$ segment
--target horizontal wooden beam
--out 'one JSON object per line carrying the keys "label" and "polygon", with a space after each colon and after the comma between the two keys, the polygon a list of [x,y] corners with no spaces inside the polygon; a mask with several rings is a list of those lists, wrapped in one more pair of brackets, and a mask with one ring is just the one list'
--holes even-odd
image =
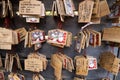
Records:
{"label": "horizontal wooden beam", "polygon": [[[52,11],[46,11],[45,14],[47,16],[52,16]],[[74,11],[74,15],[77,16],[78,16],[78,11]],[[16,13],[18,15],[20,15],[18,10]],[[55,13],[56,13],[56,12],[55,11]],[[56,16],[57,16],[57,15],[56,14]]]}

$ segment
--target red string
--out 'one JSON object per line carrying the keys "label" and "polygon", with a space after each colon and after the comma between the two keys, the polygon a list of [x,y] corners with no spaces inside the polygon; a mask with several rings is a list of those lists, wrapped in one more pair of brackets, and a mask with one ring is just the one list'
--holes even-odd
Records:
{"label": "red string", "polygon": [[[59,21],[58,24],[58,29],[62,29],[63,26],[61,21]],[[62,51],[62,48],[58,48],[58,52],[64,53]]]}
{"label": "red string", "polygon": [[62,50],[62,48],[58,48],[58,53],[61,52],[59,53],[63,53]]}
{"label": "red string", "polygon": [[7,18],[6,17],[4,22],[5,28],[9,28],[10,20]]}
{"label": "red string", "polygon": [[62,29],[62,22],[60,20],[58,23],[58,28],[61,29]]}

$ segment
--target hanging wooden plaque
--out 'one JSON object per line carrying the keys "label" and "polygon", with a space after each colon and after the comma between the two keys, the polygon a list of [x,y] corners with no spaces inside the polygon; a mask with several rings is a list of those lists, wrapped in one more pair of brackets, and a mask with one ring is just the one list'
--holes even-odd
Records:
{"label": "hanging wooden plaque", "polygon": [[0,28],[0,43],[7,43],[12,44],[13,43],[12,36],[12,30],[7,29],[3,28]]}
{"label": "hanging wooden plaque", "polygon": [[94,0],[94,5],[93,10],[93,14],[97,14],[98,13],[100,0]]}
{"label": "hanging wooden plaque", "polygon": [[120,36],[119,38],[120,32],[120,28],[118,27],[114,27],[112,28],[105,28],[103,31],[103,35],[102,40],[104,41],[108,41],[120,43]]}
{"label": "hanging wooden plaque", "polygon": [[88,60],[89,60],[88,63],[89,64],[88,69],[91,70],[97,69],[97,59],[92,57],[89,57]]}
{"label": "hanging wooden plaque", "polygon": [[87,76],[88,74],[88,59],[83,56],[77,56],[75,57],[76,65],[76,74],[78,75]]}
{"label": "hanging wooden plaque", "polygon": [[23,14],[28,15],[40,15],[41,11],[41,1],[33,0],[28,0],[30,1],[22,0],[24,1],[20,1],[19,4],[19,12],[22,16],[22,14],[25,15]]}
{"label": "hanging wooden plaque", "polygon": [[19,40],[20,42],[26,39],[25,38],[27,32],[25,28],[23,27],[24,28],[20,28],[15,30],[18,34]]}
{"label": "hanging wooden plaque", "polygon": [[101,54],[100,58],[100,62],[99,62],[101,67],[114,74],[115,75],[117,75],[119,71],[119,67],[120,59],[117,58],[113,53],[109,52],[105,52]]}
{"label": "hanging wooden plaque", "polygon": [[40,59],[36,59],[32,58],[33,59],[26,59],[25,62],[25,70],[33,71],[34,72],[38,72],[43,71],[43,65],[41,60]]}
{"label": "hanging wooden plaque", "polygon": [[100,17],[106,16],[106,15],[110,14],[110,10],[108,4],[106,0],[100,0]]}
{"label": "hanging wooden plaque", "polygon": [[82,2],[79,4],[79,15],[78,22],[81,23],[91,22],[91,18],[94,4],[94,1],[90,0],[86,0]]}

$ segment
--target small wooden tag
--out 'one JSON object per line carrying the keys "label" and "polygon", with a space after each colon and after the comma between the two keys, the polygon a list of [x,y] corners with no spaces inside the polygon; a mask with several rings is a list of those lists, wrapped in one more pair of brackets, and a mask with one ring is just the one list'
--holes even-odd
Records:
{"label": "small wooden tag", "polygon": [[[88,74],[88,59],[83,56],[77,56],[75,57],[76,65],[76,74],[78,75],[87,76]],[[83,65],[83,63],[84,63],[84,64]]]}
{"label": "small wooden tag", "polygon": [[41,11],[41,1],[33,0],[27,1],[23,0],[25,1],[20,1],[19,4],[19,13],[22,15],[26,14],[27,15],[40,15]]}
{"label": "small wooden tag", "polygon": [[106,0],[100,0],[100,17],[106,16],[106,15],[110,14],[110,12],[108,4]]}
{"label": "small wooden tag", "polygon": [[92,13],[93,9],[94,1],[90,0],[86,0],[82,2],[79,4],[79,15],[78,22],[80,23],[84,23],[91,22]]}

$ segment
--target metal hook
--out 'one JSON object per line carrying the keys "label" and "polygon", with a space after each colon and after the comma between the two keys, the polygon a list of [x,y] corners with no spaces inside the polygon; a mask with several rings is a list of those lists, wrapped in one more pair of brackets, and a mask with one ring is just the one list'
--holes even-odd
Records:
{"label": "metal hook", "polygon": [[81,31],[85,28],[94,23],[92,22],[90,22],[85,25],[81,27],[80,31]]}

